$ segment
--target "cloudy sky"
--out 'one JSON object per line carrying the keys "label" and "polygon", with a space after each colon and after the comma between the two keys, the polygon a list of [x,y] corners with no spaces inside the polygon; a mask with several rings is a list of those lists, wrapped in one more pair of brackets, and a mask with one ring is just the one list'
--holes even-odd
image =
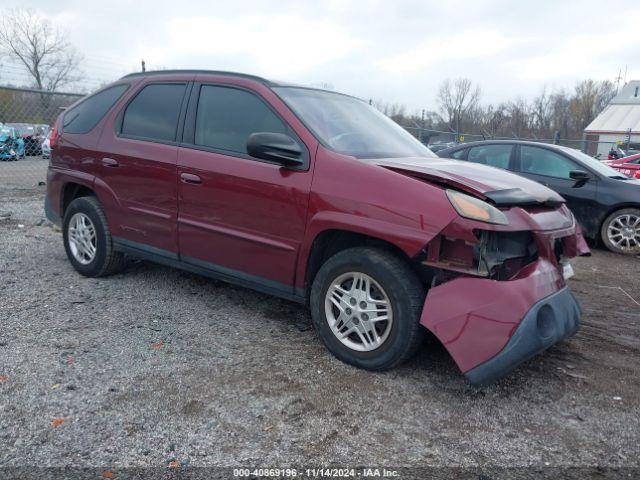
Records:
{"label": "cloudy sky", "polygon": [[484,102],[496,102],[519,96],[531,98],[546,85],[548,89],[570,87],[578,80],[586,78],[615,80],[619,70],[627,68],[627,79],[640,79],[640,0],[522,1],[479,0],[473,1],[327,0],[323,1],[189,0],[115,0],[92,2],[85,0],[22,0],[19,5],[30,6],[62,25],[85,58],[85,73],[88,82],[98,82],[137,68],[142,57],[150,67],[179,68],[205,68],[246,72],[303,84],[331,84],[336,90],[391,103],[404,103],[410,111],[436,108],[436,91],[442,79],[466,76],[481,86]]}

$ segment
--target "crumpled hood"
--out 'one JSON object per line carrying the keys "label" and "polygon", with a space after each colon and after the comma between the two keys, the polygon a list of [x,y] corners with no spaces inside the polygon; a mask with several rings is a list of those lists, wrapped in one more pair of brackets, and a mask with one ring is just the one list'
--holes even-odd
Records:
{"label": "crumpled hood", "polygon": [[462,190],[484,199],[488,199],[500,206],[531,205],[557,205],[564,202],[563,198],[552,190],[538,183],[501,169],[470,162],[436,158],[409,157],[405,158],[373,159],[369,161],[375,164],[406,175],[424,179],[432,182]]}

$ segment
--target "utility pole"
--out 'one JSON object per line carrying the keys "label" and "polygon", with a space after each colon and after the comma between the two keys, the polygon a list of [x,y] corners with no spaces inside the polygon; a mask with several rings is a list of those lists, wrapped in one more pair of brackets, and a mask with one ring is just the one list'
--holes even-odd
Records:
{"label": "utility pole", "polygon": [[141,70],[142,72],[146,72],[146,65],[144,60],[145,59],[141,60]]}

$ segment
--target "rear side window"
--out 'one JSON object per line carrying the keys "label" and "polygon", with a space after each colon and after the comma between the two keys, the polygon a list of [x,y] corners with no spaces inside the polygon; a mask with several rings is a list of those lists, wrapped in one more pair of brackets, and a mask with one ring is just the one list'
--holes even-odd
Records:
{"label": "rear side window", "polygon": [[504,169],[508,169],[511,154],[513,147],[512,145],[507,145],[496,144],[492,145],[486,145],[469,148],[468,160],[473,162]]}
{"label": "rear side window", "polygon": [[121,131],[123,135],[145,139],[175,142],[178,119],[185,90],[187,84],[151,84],[143,88],[127,106],[123,116]]}
{"label": "rear side window", "polygon": [[252,93],[239,89],[206,85],[202,85],[200,93],[197,110],[195,132],[195,144],[237,153],[247,154],[246,146],[248,138],[252,133],[261,132],[288,133],[288,128],[278,116],[260,99]]}
{"label": "rear side window", "polygon": [[108,88],[88,97],[76,106],[65,112],[63,119],[63,132],[81,134],[87,133],[93,129],[127,89],[129,85],[123,84]]}
{"label": "rear side window", "polygon": [[463,159],[467,150],[468,149],[462,149],[452,153],[450,157],[454,159]]}
{"label": "rear side window", "polygon": [[547,149],[522,145],[520,148],[521,168],[522,173],[527,173],[548,176],[552,177],[569,179],[571,170],[580,170],[581,168],[575,163],[563,156]]}

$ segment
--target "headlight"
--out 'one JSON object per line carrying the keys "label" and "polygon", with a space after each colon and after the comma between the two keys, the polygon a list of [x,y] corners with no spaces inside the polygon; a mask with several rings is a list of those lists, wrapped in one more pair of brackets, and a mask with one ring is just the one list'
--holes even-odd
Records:
{"label": "headlight", "polygon": [[471,219],[494,224],[508,225],[508,221],[505,215],[499,210],[493,206],[475,197],[458,192],[454,190],[446,190],[446,193],[452,205],[460,216]]}

